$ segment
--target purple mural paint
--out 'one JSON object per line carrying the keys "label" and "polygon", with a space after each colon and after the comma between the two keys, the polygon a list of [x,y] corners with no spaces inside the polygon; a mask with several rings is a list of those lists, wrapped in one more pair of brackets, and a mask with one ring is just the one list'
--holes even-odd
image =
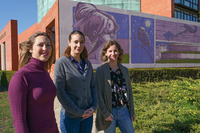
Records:
{"label": "purple mural paint", "polygon": [[168,21],[160,20],[156,20],[156,40],[177,41],[175,42],[184,42],[199,43],[200,41],[200,27],[195,26],[191,25],[189,25],[181,23],[177,23]]}
{"label": "purple mural paint", "polygon": [[[199,38],[200,36],[200,27],[195,26],[181,23],[177,23],[168,21],[160,20],[156,20],[156,39],[165,41],[165,42],[157,42],[156,45],[156,63],[199,63],[200,61],[200,47],[198,43],[200,42]],[[167,43],[166,41],[170,41],[168,42]]]}
{"label": "purple mural paint", "polygon": [[131,16],[131,56],[131,62],[134,63],[154,63],[154,20],[150,18],[141,17],[135,16]]}
{"label": "purple mural paint", "polygon": [[85,35],[86,36],[86,40],[85,45],[88,51],[89,56],[88,57],[90,61],[94,64],[98,64],[101,63],[100,56],[100,52],[102,48],[107,41],[111,39],[116,39],[121,45],[125,52],[125,54],[129,54],[129,44],[127,40],[125,40],[129,38],[129,24],[128,15],[124,15],[120,14],[107,12],[97,9],[95,5],[86,3],[79,2],[74,9],[74,22],[73,27],[78,30],[82,31]]}

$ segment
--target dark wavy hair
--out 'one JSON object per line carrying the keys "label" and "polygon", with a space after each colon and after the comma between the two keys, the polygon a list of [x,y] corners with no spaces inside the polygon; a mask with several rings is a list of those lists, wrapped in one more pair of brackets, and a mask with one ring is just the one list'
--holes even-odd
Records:
{"label": "dark wavy hair", "polygon": [[[69,40],[68,38],[69,42],[71,42],[72,35],[76,35],[77,34],[81,35],[84,39],[84,44],[85,42],[85,36],[81,31],[75,30],[76,31],[72,31],[69,36]],[[84,48],[81,54],[80,53],[80,58],[82,59],[86,59],[84,60],[88,59],[88,53],[86,48],[84,45]],[[68,59],[70,57],[71,49],[71,47],[69,45],[68,43],[68,45],[64,52],[63,56],[66,56]]]}
{"label": "dark wavy hair", "polygon": [[39,32],[41,31],[37,32],[29,37],[26,41],[26,42],[20,44],[20,52],[21,50],[20,55],[19,65],[18,68],[20,69],[29,63],[32,56],[33,55],[29,52],[33,47],[34,42],[35,44],[35,38],[39,36],[43,36],[47,37],[50,41],[52,49],[51,55],[49,59],[48,59],[46,64],[45,67],[46,70],[50,71],[51,67],[52,63],[53,65],[54,57],[54,46],[53,42],[48,34],[44,32]]}
{"label": "dark wavy hair", "polygon": [[106,55],[105,55],[107,51],[108,48],[113,45],[116,45],[117,49],[118,47],[119,54],[118,59],[117,59],[119,63],[121,63],[124,56],[123,51],[123,50],[120,45],[116,40],[110,40],[106,42],[102,49],[101,53],[100,54],[102,63],[106,62],[107,60],[108,62],[108,59]]}

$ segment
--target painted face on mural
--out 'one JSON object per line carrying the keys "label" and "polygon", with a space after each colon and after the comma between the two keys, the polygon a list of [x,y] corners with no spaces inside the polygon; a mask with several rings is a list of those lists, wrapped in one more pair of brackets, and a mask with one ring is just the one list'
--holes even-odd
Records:
{"label": "painted face on mural", "polygon": [[82,52],[84,48],[85,40],[84,42],[84,37],[78,34],[75,34],[71,36],[71,41],[68,41],[68,43],[71,48],[71,53],[72,57],[74,55],[80,55]]}
{"label": "painted face on mural", "polygon": [[45,62],[48,61],[49,57],[51,56],[52,48],[50,41],[46,36],[44,36],[40,35],[42,36],[37,36],[35,39],[35,43],[33,45],[31,50],[29,51],[32,55],[32,57],[33,57],[40,60],[41,61]]}
{"label": "painted face on mural", "polygon": [[115,39],[116,38],[115,34],[116,30],[115,32],[114,22],[110,19],[109,19],[105,28],[102,34],[100,34],[100,39],[104,42],[106,42],[111,39]]}
{"label": "painted face on mural", "polygon": [[109,62],[112,61],[110,62],[115,62],[116,60],[116,63],[119,55],[119,51],[116,45],[111,45],[107,50],[105,54],[107,57]]}

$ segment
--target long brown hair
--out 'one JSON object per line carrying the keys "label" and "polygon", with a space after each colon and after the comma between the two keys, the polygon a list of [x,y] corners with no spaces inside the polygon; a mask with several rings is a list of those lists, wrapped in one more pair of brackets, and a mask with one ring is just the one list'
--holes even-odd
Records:
{"label": "long brown hair", "polygon": [[[76,31],[72,31],[69,36],[69,40],[68,38],[69,42],[71,42],[72,35],[76,35],[77,34],[81,35],[84,39],[84,44],[85,42],[85,36],[81,31],[75,30]],[[83,59],[87,60],[88,58],[88,53],[86,48],[84,45],[84,48],[80,55],[80,58]],[[71,49],[71,47],[69,45],[68,43],[68,45],[64,52],[63,56],[66,56],[68,59],[70,57]]]}
{"label": "long brown hair", "polygon": [[51,68],[51,66],[54,60],[54,47],[53,42],[48,34],[44,32],[37,32],[31,36],[27,39],[25,43],[21,43],[20,46],[20,50],[21,50],[20,54],[19,67],[18,65],[19,69],[20,69],[29,63],[32,56],[33,55],[29,52],[33,47],[34,42],[35,44],[35,38],[39,36],[46,36],[50,41],[52,49],[51,55],[46,64],[45,67],[46,70],[50,70]]}
{"label": "long brown hair", "polygon": [[114,45],[118,48],[119,54],[118,59],[117,59],[119,63],[121,63],[124,56],[123,54],[123,50],[120,45],[116,40],[111,40],[107,41],[105,45],[104,45],[100,54],[101,58],[101,60],[103,63],[107,61],[108,61],[108,59],[106,55],[105,55],[107,51],[107,50],[110,46]]}

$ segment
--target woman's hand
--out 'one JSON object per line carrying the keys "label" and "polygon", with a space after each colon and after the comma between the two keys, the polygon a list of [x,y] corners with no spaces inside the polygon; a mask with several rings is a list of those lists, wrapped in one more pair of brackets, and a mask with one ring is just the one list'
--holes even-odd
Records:
{"label": "woman's hand", "polygon": [[86,110],[87,115],[88,114],[92,114],[90,115],[92,116],[94,112],[94,110],[91,106],[90,108]]}
{"label": "woman's hand", "polygon": [[132,116],[131,119],[131,121],[135,121],[136,117],[137,116]]}
{"label": "woman's hand", "polygon": [[104,119],[107,121],[113,121],[113,117],[114,118],[112,114],[108,117]]}
{"label": "woman's hand", "polygon": [[94,109],[92,107],[86,110],[85,111],[83,115],[81,116],[85,119],[93,115],[94,111]]}

